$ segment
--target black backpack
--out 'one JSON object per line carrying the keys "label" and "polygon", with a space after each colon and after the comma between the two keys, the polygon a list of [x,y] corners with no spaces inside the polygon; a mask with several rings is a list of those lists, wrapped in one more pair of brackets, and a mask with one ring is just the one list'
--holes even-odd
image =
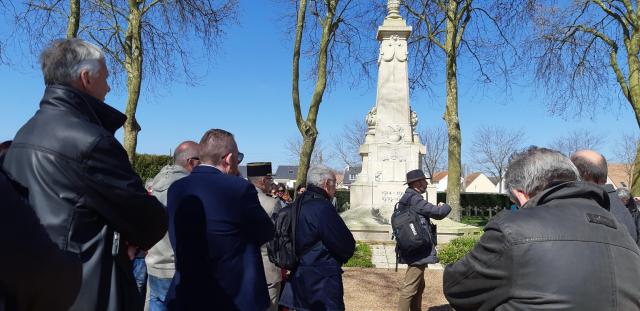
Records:
{"label": "black backpack", "polygon": [[391,217],[391,224],[394,238],[395,237],[397,246],[396,250],[403,254],[411,254],[428,246],[431,241],[430,234],[422,224],[420,215],[414,211],[411,207],[401,202],[398,202]]}
{"label": "black backpack", "polygon": [[309,196],[313,199],[319,199],[320,197],[307,191],[297,197],[293,203],[289,203],[271,216],[275,227],[275,234],[273,239],[267,243],[267,248],[269,260],[277,266],[289,270],[294,270],[298,263],[298,258],[295,247],[296,231],[297,224],[302,205],[302,200],[309,201]]}

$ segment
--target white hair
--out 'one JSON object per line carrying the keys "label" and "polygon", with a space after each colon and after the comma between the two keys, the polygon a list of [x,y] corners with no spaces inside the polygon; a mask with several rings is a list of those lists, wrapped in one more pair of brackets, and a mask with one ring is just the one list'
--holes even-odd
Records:
{"label": "white hair", "polygon": [[80,39],[75,38],[73,39],[62,39],[52,41],[45,50],[41,53],[40,58],[41,67],[46,85],[54,85],[58,84],[65,85],[69,85],[80,77],[81,72],[86,70],[93,76],[97,75],[101,67],[101,61],[104,61],[104,53],[96,46]]}
{"label": "white hair", "polygon": [[326,180],[335,180],[335,174],[333,170],[325,166],[318,165],[320,166],[314,166],[309,169],[307,176],[307,183],[318,187],[322,187]]}
{"label": "white hair", "polygon": [[579,180],[579,174],[578,170],[568,158],[559,152],[554,150],[532,146],[522,152],[516,152],[511,155],[507,170],[505,176],[505,181],[511,198],[515,200],[511,190],[520,190],[531,197],[544,190],[554,184],[562,182],[575,181]]}

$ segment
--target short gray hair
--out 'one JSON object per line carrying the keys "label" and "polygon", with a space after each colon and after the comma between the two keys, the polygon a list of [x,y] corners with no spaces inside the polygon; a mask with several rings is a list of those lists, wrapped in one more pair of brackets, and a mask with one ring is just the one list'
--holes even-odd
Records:
{"label": "short gray hair", "polygon": [[628,188],[622,187],[621,187],[617,189],[617,194],[620,199],[624,201],[626,201],[630,199],[631,198],[631,194]]}
{"label": "short gray hair", "polygon": [[322,187],[325,181],[331,179],[335,181],[335,172],[331,169],[325,166],[320,165],[314,166],[309,169],[307,176],[307,184],[313,185],[318,187]]}
{"label": "short gray hair", "polygon": [[45,85],[57,85],[55,84],[67,85],[79,78],[82,71],[86,70],[90,72],[91,76],[97,75],[101,67],[100,61],[104,59],[104,53],[96,46],[80,39],[75,38],[73,39],[61,39],[52,41],[40,55],[40,63],[44,78]]}
{"label": "short gray hair", "polygon": [[540,148],[532,146],[521,152],[517,152],[511,155],[506,174],[505,175],[505,181],[511,198],[516,200],[511,191],[516,189],[521,191],[531,197],[552,186],[559,183],[579,180],[579,172],[570,159],[557,151],[545,148]]}

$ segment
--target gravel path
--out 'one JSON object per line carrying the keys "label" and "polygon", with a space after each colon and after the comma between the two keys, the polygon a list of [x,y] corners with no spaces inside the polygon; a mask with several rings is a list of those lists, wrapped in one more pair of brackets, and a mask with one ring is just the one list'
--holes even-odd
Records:
{"label": "gravel path", "polygon": [[[345,293],[344,298],[346,310],[363,311],[382,310],[397,310],[398,290],[402,280],[405,270],[401,269],[396,272],[392,269],[354,268],[344,268],[345,272],[343,275],[344,289]],[[426,287],[423,296],[422,305],[422,310],[435,311],[447,311],[451,310],[446,301],[442,293],[442,284],[443,270],[437,270],[427,269],[425,272]]]}

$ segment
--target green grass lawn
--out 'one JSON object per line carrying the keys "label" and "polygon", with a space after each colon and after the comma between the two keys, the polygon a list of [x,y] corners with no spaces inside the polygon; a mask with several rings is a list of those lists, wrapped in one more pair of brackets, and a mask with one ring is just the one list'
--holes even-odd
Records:
{"label": "green grass lawn", "polygon": [[351,258],[344,266],[347,267],[365,267],[367,268],[374,267],[371,260],[372,256],[372,252],[370,247],[368,244],[358,243],[356,245],[356,249],[353,256]]}
{"label": "green grass lawn", "polygon": [[479,227],[483,227],[485,226],[489,219],[483,216],[462,216],[461,221],[462,223],[470,225]]}

